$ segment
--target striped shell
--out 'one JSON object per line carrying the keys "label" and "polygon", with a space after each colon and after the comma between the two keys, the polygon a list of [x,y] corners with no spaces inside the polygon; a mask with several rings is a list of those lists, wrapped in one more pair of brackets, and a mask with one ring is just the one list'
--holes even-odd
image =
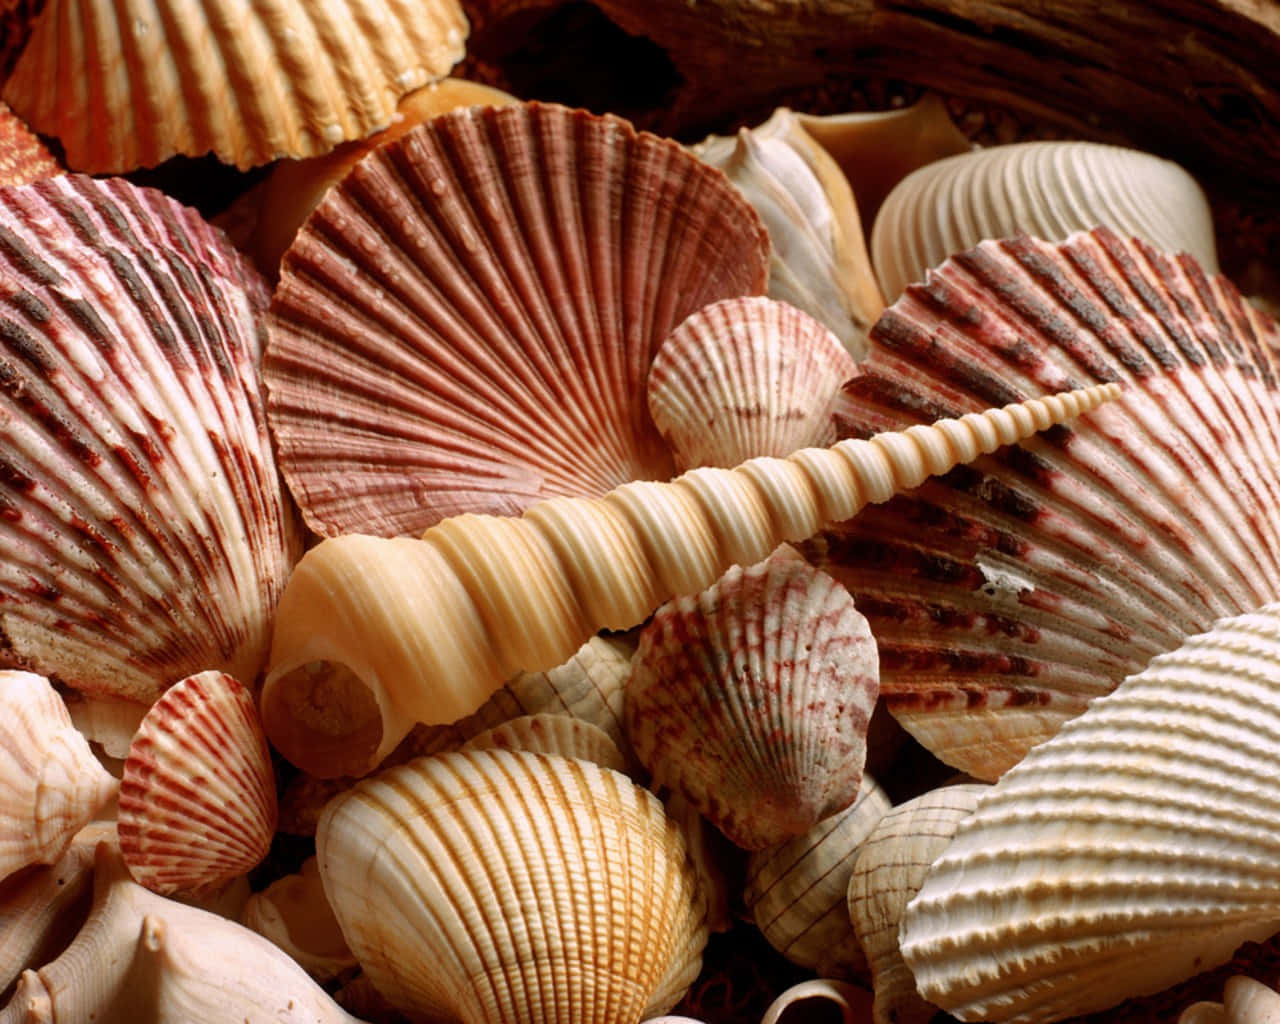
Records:
{"label": "striped shell", "polygon": [[284,473],[310,526],[325,537],[353,531],[387,536],[416,533],[442,518],[462,512],[518,513],[541,498],[601,494],[629,480],[670,477],[672,461],[645,410],[645,379],[657,346],[684,317],[713,300],[762,290],[767,272],[768,238],[757,216],[717,171],[702,165],[672,141],[636,131],[624,120],[548,104],[530,103],[499,108],[475,107],[442,114],[365,157],[317,208],[286,254],[272,303],[264,372]]}
{"label": "striped shell", "polygon": [[465,743],[463,749],[489,749],[520,750],[580,758],[619,772],[625,772],[625,759],[617,746],[604,730],[584,720],[549,713],[514,718],[477,734]]}

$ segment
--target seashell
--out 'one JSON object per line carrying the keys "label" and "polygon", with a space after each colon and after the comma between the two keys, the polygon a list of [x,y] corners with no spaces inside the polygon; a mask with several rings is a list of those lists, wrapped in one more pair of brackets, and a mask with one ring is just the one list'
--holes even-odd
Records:
{"label": "seashell", "polygon": [[626,763],[621,751],[603,730],[586,721],[555,714],[539,714],[514,718],[475,735],[463,745],[463,749],[490,749],[519,750],[580,758],[625,774]]}
{"label": "seashell", "polygon": [[845,590],[784,546],[764,561],[745,569],[735,565],[707,590],[663,604],[641,632],[625,699],[626,726],[631,746],[656,783],[681,793],[735,844],[749,850],[763,849],[809,831],[820,821],[848,806],[858,794],[866,753],[866,729],[878,692],[876,643]]}
{"label": "seashell", "polygon": [[983,797],[934,864],[902,918],[901,951],[923,997],[963,1020],[1054,1021],[1103,1009],[1130,997],[1153,993],[1230,959],[1243,941],[1260,941],[1280,929],[1280,795],[1274,769],[1280,750],[1280,682],[1273,668],[1280,657],[1280,602],[1217,623],[1129,677],[1010,769]]}
{"label": "seashell", "polygon": [[316,858],[312,855],[303,862],[299,871],[276,879],[265,889],[250,896],[240,914],[240,923],[268,939],[289,955],[314,979],[322,983],[333,980],[357,967],[357,961],[348,948],[332,910],[325,896]]}
{"label": "seashell", "polygon": [[67,1024],[87,1024],[94,1021],[147,1021],[156,1024],[189,1024],[194,1021],[269,1020],[302,1024],[360,1024],[337,1006],[303,970],[264,938],[231,921],[152,893],[130,880],[116,850],[100,843],[95,860],[93,902],[87,922],[67,949],[48,965],[23,972],[12,999],[0,1011],[0,1024],[38,1020]]}
{"label": "seashell", "polygon": [[525,752],[469,750],[424,757],[365,780],[327,806],[316,834],[320,876],[348,943],[376,988],[401,1010],[415,1017],[447,1017],[469,1024],[481,1021],[636,1021],[668,1010],[696,976],[707,935],[697,885],[680,834],[653,795],[618,773],[581,760]]}
{"label": "seashell", "polygon": [[832,1011],[837,1011],[841,1024],[860,1024],[867,1019],[871,994],[844,981],[835,979],[811,979],[789,987],[768,1006],[760,1024],[802,1024],[806,1022],[833,1021]]}
{"label": "seashell", "polygon": [[1235,975],[1225,982],[1223,1005],[1229,1024],[1273,1024],[1280,1019],[1280,994],[1274,989],[1256,980],[1243,975]]}
{"label": "seashell", "polygon": [[1280,423],[1276,399],[1280,329],[1247,305],[1227,280],[1206,275],[1190,257],[1172,257],[1100,228],[1057,245],[1025,238],[987,243],[954,257],[894,304],[872,333],[872,349],[836,418],[845,436],[887,430],[1046,390],[1113,380],[1129,384],[1122,399],[1092,417],[919,487],[800,547],[807,559],[842,582],[870,623],[880,651],[881,702],[938,759],[978,779],[993,780],[1120,680],[1216,621],[1280,597]]}
{"label": "seashell", "polygon": [[[63,169],[47,148],[19,117],[4,103],[0,103],[0,185],[11,185],[24,184],[63,173]],[[4,11],[0,11],[0,24],[4,23]]]}
{"label": "seashell", "polygon": [[1189,1006],[1179,1015],[1177,1024],[1228,1024],[1225,1008],[1223,1004],[1209,1001],[1199,1001]]}
{"label": "seashell", "polygon": [[41,673],[84,693],[147,704],[175,679],[213,667],[254,680],[267,656],[268,624],[299,544],[295,525],[283,504],[258,390],[259,326],[268,295],[260,278],[198,215],[161,195],[123,182],[66,175],[0,190],[0,279],[14,297],[0,325],[0,514],[0,630],[5,664]]}
{"label": "seashell", "polygon": [[650,370],[647,387],[648,407],[657,429],[671,447],[680,470],[709,465],[729,467],[761,455],[784,456],[801,448],[830,445],[836,438],[832,416],[841,385],[857,373],[857,365],[825,326],[795,307],[764,297],[741,297],[714,303],[688,316],[659,347]]}
{"label": "seashell", "polygon": [[976,808],[979,798],[989,787],[981,784],[957,784],[934,789],[887,811],[859,847],[847,889],[848,912],[858,941],[869,963],[874,994],[873,1015],[874,1024],[928,1024],[939,1010],[920,998],[914,978],[901,958],[898,941],[899,924],[905,907],[919,889],[934,859],[943,852],[961,822]]}
{"label": "seashell", "polygon": [[1203,191],[1191,175],[1173,162],[1134,149],[1083,141],[1038,141],[997,146],[954,156],[924,166],[903,179],[883,202],[871,234],[872,260],[885,295],[891,299],[953,253],[973,247],[981,241],[1024,233],[1052,241],[1063,241],[1073,233],[1103,225],[1124,236],[1134,235],[1167,252],[1189,252],[1210,274],[1217,271],[1212,214]]}
{"label": "seashell", "polygon": [[736,882],[741,870],[742,851],[728,842],[724,835],[702,816],[694,805],[679,792],[659,792],[668,816],[681,830],[690,859],[699,880],[705,899],[707,929],[713,933],[729,932],[734,927],[736,895],[741,886],[735,883],[731,892],[730,881]]}
{"label": "seashell", "polygon": [[48,0],[3,90],[3,97],[38,133],[59,138],[70,168],[94,174],[119,174],[155,165],[175,155],[198,156],[209,152],[242,170],[283,157],[305,157],[327,152],[344,140],[365,137],[391,123],[399,96],[445,74],[463,57],[467,23],[460,4],[450,0],[278,0],[252,5],[235,2]]}
{"label": "seashell", "polygon": [[275,782],[271,757],[251,693],[235,679],[223,673],[208,671],[186,678],[165,692],[144,717],[124,764],[118,820],[121,853],[133,879],[162,896],[179,893],[197,896],[214,892],[252,869],[266,856],[274,836],[277,814]]}
{"label": "seashell", "polygon": [[46,678],[21,671],[0,671],[0,881],[28,865],[56,863],[76,835],[116,793],[117,781],[96,761],[85,738],[76,730],[63,703]]}
{"label": "seashell", "polygon": [[74,725],[90,743],[99,745],[106,756],[122,762],[126,756],[138,727],[149,708],[146,704],[89,697],[70,690],[63,698]]}
{"label": "seashell", "polygon": [[846,894],[859,847],[892,806],[887,795],[875,781],[864,773],[857,799],[843,810],[822,821],[804,835],[750,856],[743,899],[764,938],[787,959],[826,977],[854,977],[866,975],[867,962],[848,915]]}
{"label": "seashell", "polygon": [[600,495],[629,480],[670,477],[671,459],[645,410],[645,378],[657,346],[685,316],[711,301],[763,289],[769,241],[760,221],[718,172],[699,163],[672,141],[636,131],[622,119],[531,102],[502,108],[469,108],[440,115],[366,157],[321,203],[286,254],[271,310],[264,373],[285,476],[311,528],[325,537],[353,531],[385,535],[413,533],[460,512],[518,513],[540,498],[565,495]]}
{"label": "seashell", "polygon": [[735,137],[711,136],[691,149],[699,159],[724,171],[764,220],[772,244],[768,296],[800,308],[828,327],[853,358],[865,356],[866,332],[885,306],[868,256],[859,215],[849,183],[831,156],[806,133],[796,115],[786,107],[777,109],[766,122],[752,129],[741,128]]}
{"label": "seashell", "polygon": [[906,433],[844,443],[828,450],[808,449],[786,459],[756,459],[735,470],[700,468],[672,482],[630,483],[602,500],[561,499],[542,502],[520,518],[469,515],[443,521],[418,540],[353,535],[325,540],[307,553],[292,574],[276,618],[270,668],[259,703],[268,737],[281,754],[312,775],[363,773],[384,759],[416,722],[449,722],[471,712],[515,672],[558,664],[596,631],[634,627],[666,599],[706,588],[731,565],[759,562],[780,543],[810,535],[824,523],[843,521],[867,503],[920,484],[930,472],[939,472],[1114,397],[1115,388],[1100,387],[1088,392],[1055,396]]}

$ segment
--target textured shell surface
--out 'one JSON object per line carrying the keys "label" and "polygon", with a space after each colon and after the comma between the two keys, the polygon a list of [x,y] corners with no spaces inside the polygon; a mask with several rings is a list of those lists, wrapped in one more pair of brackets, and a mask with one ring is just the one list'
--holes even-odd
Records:
{"label": "textured shell surface", "polygon": [[625,699],[626,730],[633,749],[656,783],[682,793],[735,844],[747,849],[760,849],[799,835],[852,802],[858,793],[866,756],[866,729],[879,691],[875,639],[844,588],[785,547],[748,569],[736,565],[707,590],[662,605],[641,632]]}
{"label": "textured shell surface", "polygon": [[179,681],[158,699],[141,722],[124,763],[118,819],[121,853],[133,879],[156,893],[198,896],[216,891],[256,866],[266,855],[274,837],[277,815],[275,781],[271,757],[252,694],[239,682],[226,674],[209,670]]}
{"label": "textured shell surface", "polygon": [[379,991],[404,1013],[466,1022],[637,1021],[669,1010],[697,974],[707,934],[697,883],[679,832],[654,796],[619,773],[576,759],[525,752],[481,750],[426,756],[361,782],[326,808],[317,833],[317,854],[323,884],[350,947]]}
{"label": "textured shell surface", "polygon": [[658,348],[648,376],[647,401],[655,425],[670,446],[680,470],[706,465],[730,467],[760,455],[783,456],[802,448],[826,446],[835,441],[834,409],[842,384],[857,374],[857,364],[823,324],[790,304],[765,297],[739,297],[710,304],[687,317]]}
{"label": "textured shell surface", "polygon": [[53,677],[79,691],[147,704],[182,676],[214,667],[254,681],[267,655],[270,619],[298,548],[297,531],[279,485],[259,391],[260,321],[267,303],[266,286],[244,260],[192,210],[121,180],[66,175],[0,190],[0,282],[12,297],[0,322],[0,509],[0,635],[6,663]]}
{"label": "textured shell surface", "polygon": [[542,714],[516,717],[477,734],[464,743],[464,749],[491,749],[522,750],[583,759],[620,772],[626,772],[626,761],[615,743],[602,729],[584,720],[556,714]]}
{"label": "textured shell surface", "polygon": [[400,95],[445,75],[463,55],[468,25],[457,0],[268,0],[251,4],[228,0],[48,0],[3,91],[4,99],[39,133],[58,137],[71,168],[93,174],[119,174],[155,165],[177,154],[197,156],[210,152],[242,169],[283,157],[304,157],[326,152],[344,140],[364,137],[390,124]]}
{"label": "textured shell surface", "polygon": [[1009,144],[960,154],[923,166],[904,178],[883,202],[873,227],[871,244],[875,269],[888,300],[896,300],[907,284],[924,279],[925,270],[985,239],[999,239],[1022,233],[1060,242],[1075,232],[1104,225],[1125,236],[1135,236],[1169,252],[1188,252],[1208,273],[1218,270],[1211,209],[1196,179],[1177,164],[1154,155],[1117,146],[1081,141],[1041,141]]}
{"label": "textured shell surface", "polygon": [[807,558],[846,585],[877,638],[883,703],[939,759],[979,779],[991,781],[1098,696],[1219,618],[1247,611],[1280,596],[1280,418],[1276,398],[1280,328],[1249,306],[1225,278],[1209,275],[1190,257],[1169,255],[1101,228],[1055,244],[1028,238],[986,242],[952,258],[895,302],[872,332],[872,352],[847,390],[836,419],[842,434],[860,436],[1054,388],[1112,380],[1127,385],[1121,398],[1095,414],[930,481],[800,547]]}
{"label": "textured shell surface", "polygon": [[5,103],[0,103],[0,185],[24,184],[63,173],[63,168],[45,145],[15,113]]}
{"label": "textured shell surface", "polygon": [[1156,991],[1228,960],[1239,944],[1280,932],[1280,795],[1274,766],[1280,750],[1280,603],[1227,619],[1157,658],[1032,751],[987,791],[933,866],[905,913],[900,933],[902,953],[923,997],[964,1020],[1057,1021]]}
{"label": "textured shell surface", "polygon": [[21,671],[0,671],[0,881],[31,864],[52,864],[60,858],[74,837],[116,793],[119,785],[94,756],[83,736],[75,729],[65,705],[46,678]]}
{"label": "textured shell surface", "polygon": [[672,462],[645,409],[645,379],[656,348],[684,317],[713,300],[764,290],[769,239],[758,217],[719,172],[698,162],[675,142],[635,130],[627,121],[551,104],[528,103],[503,107],[473,107],[441,114],[367,156],[324,198],[286,253],[271,308],[264,376],[284,473],[310,526],[325,537],[353,530],[387,536],[418,532],[445,517],[464,512],[517,513],[544,497],[600,494],[633,479],[668,479]]}

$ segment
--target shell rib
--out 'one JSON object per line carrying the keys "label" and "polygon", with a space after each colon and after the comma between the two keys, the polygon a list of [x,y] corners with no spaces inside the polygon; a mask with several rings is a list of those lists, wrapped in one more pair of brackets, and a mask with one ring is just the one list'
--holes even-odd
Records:
{"label": "shell rib", "polygon": [[268,738],[288,759],[314,775],[363,773],[379,763],[416,722],[449,722],[469,713],[516,671],[543,669],[561,662],[598,630],[631,628],[671,597],[705,589],[734,563],[749,565],[764,559],[780,542],[797,540],[957,465],[1085,411],[1117,395],[1117,387],[1103,385],[865,440],[846,440],[829,449],[805,449],[785,459],[758,458],[735,469],[699,468],[671,482],[627,483],[602,499],[556,499],[537,504],[520,518],[468,515],[442,521],[417,540],[350,535],[326,540],[306,553],[289,581],[278,615],[261,707]]}

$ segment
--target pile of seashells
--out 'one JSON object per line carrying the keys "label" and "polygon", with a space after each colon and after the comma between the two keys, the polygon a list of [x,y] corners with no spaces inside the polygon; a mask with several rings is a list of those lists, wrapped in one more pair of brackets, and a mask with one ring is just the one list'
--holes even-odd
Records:
{"label": "pile of seashells", "polygon": [[[812,116],[781,108],[762,125],[686,147],[625,122],[447,77],[464,55],[468,22],[453,0],[51,0],[6,11],[28,32],[0,98],[0,996],[0,1022],[438,1021],[604,1024],[686,1020],[711,935],[752,926],[808,980],[776,995],[763,1020],[1061,1022],[1166,991],[1280,929],[1280,328],[1217,272],[1210,207],[1186,171],[1153,155],[1079,141],[971,148],[935,97],[895,113]],[[122,175],[172,158],[210,153],[238,168],[275,164],[218,222]],[[1207,999],[1174,1000],[1185,1024],[1275,1020],[1280,994],[1241,974]]]}

